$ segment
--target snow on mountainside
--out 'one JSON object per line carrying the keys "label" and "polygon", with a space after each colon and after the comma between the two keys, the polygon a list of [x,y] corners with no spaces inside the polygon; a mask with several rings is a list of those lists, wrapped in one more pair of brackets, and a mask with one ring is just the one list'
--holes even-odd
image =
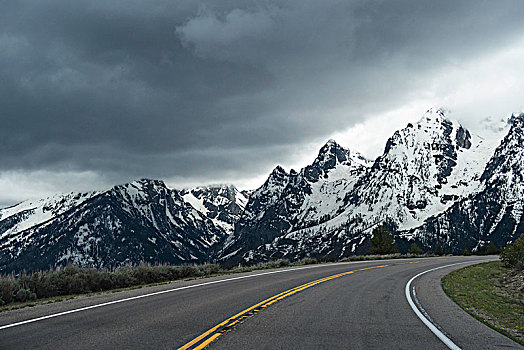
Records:
{"label": "snow on mountainside", "polygon": [[509,123],[511,127],[508,133],[504,138],[487,164],[480,178],[480,184],[478,192],[456,202],[446,210],[430,218],[421,226],[401,233],[401,237],[417,241],[426,246],[431,246],[437,241],[441,242],[447,251],[458,252],[492,242],[500,248],[515,240],[524,230],[524,114],[510,118]]}
{"label": "snow on mountainside", "polygon": [[[334,198],[343,198],[342,204],[337,200],[336,210],[330,210],[318,222],[310,221],[313,225],[288,225],[268,239],[251,244],[248,252],[240,250],[227,258],[233,260],[258,260],[279,257],[297,259],[307,256],[328,256],[336,258],[364,252],[368,249],[366,245],[372,230],[379,223],[386,223],[397,231],[406,231],[422,225],[426,220],[451,207],[454,203],[479,191],[483,171],[502,136],[486,138],[471,134],[457,122],[447,119],[442,109],[429,109],[418,122],[398,131],[388,140],[383,154],[377,158],[371,167],[364,167],[351,177],[346,176],[350,181],[332,193],[318,199],[314,205],[301,207],[301,215],[307,215],[308,210],[318,211],[321,207],[330,207]],[[274,225],[281,220],[277,217],[265,218]]]}
{"label": "snow on mountainside", "polygon": [[247,203],[248,199],[245,195],[233,186],[229,185],[220,185],[216,186],[199,187],[189,190],[183,190],[182,193],[184,200],[213,220],[215,225],[224,229],[228,234],[233,232],[234,224],[240,217]]}
{"label": "snow on mountainside", "polygon": [[243,214],[237,223],[234,234],[228,238],[224,247],[219,253],[222,260],[228,260],[237,261],[247,250],[269,242],[287,232],[292,232],[318,225],[335,217],[339,214],[345,193],[351,190],[359,176],[372,164],[360,154],[342,147],[330,139],[320,150],[318,156],[311,165],[307,166],[297,173],[292,169],[289,174],[282,167],[276,167],[262,186],[251,194],[250,199]]}
{"label": "snow on mountainside", "polygon": [[[211,218],[183,198],[183,192],[167,188],[162,181],[152,180],[140,180],[127,184],[116,186],[109,190],[97,193],[61,196],[38,202],[41,206],[33,207],[35,203],[29,202],[1,211],[0,224],[2,228],[0,239],[0,271],[45,269],[63,265],[69,262],[84,266],[107,267],[136,264],[142,261],[154,263],[166,262],[170,263],[201,262],[208,260],[210,251],[230,233],[222,224],[221,218]],[[208,197],[213,200],[212,194]]]}
{"label": "snow on mountainside", "polygon": [[70,209],[97,195],[97,192],[89,192],[87,193],[77,193],[61,194],[38,200],[29,200],[7,208],[0,209],[0,239],[15,233],[20,232],[35,226],[43,224]]}
{"label": "snow on mountainside", "polygon": [[481,174],[487,162],[493,153],[496,144],[472,135],[457,122],[446,119],[443,110],[430,109],[417,124],[410,124],[405,128],[396,132],[388,141],[383,155],[377,158],[370,172],[360,179],[355,189],[347,198],[349,206],[347,213],[349,222],[354,218],[365,221],[366,225],[378,220],[388,221],[400,230],[404,230],[418,226],[427,218],[446,209],[459,199],[469,195],[478,189]]}
{"label": "snow on mountainside", "polygon": [[293,260],[309,256],[337,258],[368,252],[373,228],[383,222],[394,231],[399,248],[405,252],[413,241],[428,251],[439,241],[446,251],[458,253],[492,242],[501,247],[514,240],[524,229],[524,115],[513,116],[509,122],[486,120],[486,133],[479,135],[471,133],[457,122],[448,119],[442,109],[429,109],[419,121],[395,132],[388,140],[383,154],[372,162],[330,139],[319,151],[313,162],[299,171],[287,171],[278,165],[260,188],[252,191],[239,191],[233,186],[221,185],[182,190],[171,189],[159,180],[139,180],[100,192],[60,195],[37,201],[27,201],[9,208],[0,209],[0,272],[54,268],[72,262],[83,266],[110,267],[141,262],[181,264],[217,261],[228,264],[284,257]]}

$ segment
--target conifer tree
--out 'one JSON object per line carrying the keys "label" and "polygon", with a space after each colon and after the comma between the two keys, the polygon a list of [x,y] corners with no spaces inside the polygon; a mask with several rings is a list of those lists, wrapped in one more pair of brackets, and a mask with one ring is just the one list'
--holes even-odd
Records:
{"label": "conifer tree", "polygon": [[437,242],[435,250],[435,254],[440,256],[444,254],[443,253],[442,246],[440,242]]}
{"label": "conifer tree", "polygon": [[419,255],[423,253],[422,249],[414,242],[411,246],[408,252],[411,254],[415,255]]}
{"label": "conifer tree", "polygon": [[399,252],[396,244],[391,233],[385,225],[381,225],[373,230],[373,236],[371,239],[372,248],[371,249],[371,253],[376,254],[391,254]]}

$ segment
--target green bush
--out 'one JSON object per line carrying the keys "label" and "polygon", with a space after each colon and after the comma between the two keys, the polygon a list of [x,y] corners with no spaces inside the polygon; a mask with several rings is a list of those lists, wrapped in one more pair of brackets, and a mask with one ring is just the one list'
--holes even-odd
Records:
{"label": "green bush", "polygon": [[0,297],[7,305],[15,300],[15,294],[17,290],[17,286],[16,284],[13,276],[9,276],[2,278],[0,281]]}
{"label": "green bush", "polygon": [[466,256],[470,256],[472,255],[471,251],[466,248],[465,250],[464,248],[463,255]]}
{"label": "green bush", "polygon": [[[23,302],[29,300],[30,300],[31,297],[33,293],[26,289],[22,289],[24,288],[20,289],[19,289],[15,297],[16,301]],[[35,294],[35,298],[36,300],[36,296]]]}
{"label": "green bush", "polygon": [[272,260],[267,263],[265,267],[266,268],[273,268],[284,267],[289,265],[289,260],[285,259],[275,259],[277,260]]}
{"label": "green bush", "polygon": [[307,257],[302,259],[297,263],[300,265],[304,265],[315,264],[317,263],[317,259],[314,259],[312,258]]}
{"label": "green bush", "polygon": [[489,245],[485,245],[479,246],[475,253],[477,255],[497,255],[501,253],[501,249],[497,248],[494,243],[495,242],[490,242]]}
{"label": "green bush", "polygon": [[504,266],[521,270],[524,270],[524,234],[521,234],[519,238],[516,239],[513,243],[506,246],[500,255],[500,258]]}

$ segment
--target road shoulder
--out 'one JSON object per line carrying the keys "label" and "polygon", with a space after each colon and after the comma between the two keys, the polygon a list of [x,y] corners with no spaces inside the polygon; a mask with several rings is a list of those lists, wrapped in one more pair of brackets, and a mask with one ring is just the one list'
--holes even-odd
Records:
{"label": "road shoulder", "polygon": [[[457,345],[463,349],[523,349],[524,347],[478,321],[463,310],[444,293],[441,284],[441,279],[450,272],[464,267],[466,265],[456,265],[430,272],[417,278],[414,282],[416,293],[421,305],[430,317],[433,323],[437,325],[441,330],[447,336]],[[484,334],[480,338],[479,334]]]}

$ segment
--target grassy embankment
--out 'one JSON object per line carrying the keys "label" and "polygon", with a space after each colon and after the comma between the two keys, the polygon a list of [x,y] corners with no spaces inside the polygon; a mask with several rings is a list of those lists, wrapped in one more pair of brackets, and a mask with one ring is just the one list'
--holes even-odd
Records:
{"label": "grassy embankment", "polygon": [[457,270],[444,277],[442,281],[443,288],[447,295],[452,299],[468,313],[490,327],[509,337],[524,346],[524,270],[504,267],[502,262],[495,261],[470,266]]}
{"label": "grassy embankment", "polygon": [[[112,270],[99,270],[91,268],[81,268],[74,266],[69,266],[57,270],[27,274],[0,276],[0,311],[36,305],[43,303],[51,303],[73,298],[78,295],[94,294],[104,292],[114,292],[129,289],[134,289],[152,285],[167,283],[172,281],[192,279],[275,268],[332,262],[325,259],[315,259],[308,258],[292,263],[282,259],[246,266],[240,266],[228,268],[213,264],[176,266],[164,265],[155,266],[144,264],[134,267],[128,266]],[[391,254],[389,255],[377,255],[355,256],[340,260],[340,262],[387,259],[421,257],[426,255],[411,255]]]}

